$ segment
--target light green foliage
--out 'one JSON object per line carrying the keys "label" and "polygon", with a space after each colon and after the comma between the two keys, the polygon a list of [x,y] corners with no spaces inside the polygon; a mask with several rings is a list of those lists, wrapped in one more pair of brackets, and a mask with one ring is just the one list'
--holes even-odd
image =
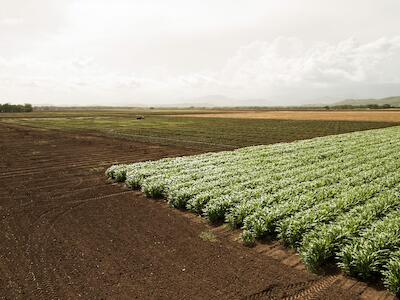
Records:
{"label": "light green foliage", "polygon": [[117,182],[122,182],[126,180],[126,176],[127,166],[123,165],[114,165],[107,169],[105,173],[107,177]]}
{"label": "light green foliage", "polygon": [[390,128],[345,134],[289,143],[249,147],[236,150],[159,160],[111,167],[105,173],[112,179],[118,181],[124,180],[131,188],[141,188],[148,197],[164,197],[173,207],[189,210],[204,216],[211,222],[226,221],[231,227],[243,227],[242,241],[249,246],[259,239],[268,236],[279,238],[289,245],[298,249],[303,260],[311,270],[315,270],[328,261],[335,261],[346,273],[366,279],[377,276],[383,276],[386,284],[392,291],[399,292],[399,268],[400,254],[393,258],[391,254],[400,249],[400,126]]}
{"label": "light green foliage", "polygon": [[333,259],[336,253],[338,253],[340,248],[346,241],[356,237],[361,232],[366,228],[370,227],[375,221],[391,212],[400,208],[400,188],[395,188],[369,200],[363,205],[357,206],[348,212],[341,215],[334,222],[328,223],[323,223],[316,226],[303,237],[303,241],[300,249],[300,253],[304,261],[310,269],[315,270],[328,260]]}
{"label": "light green foliage", "polygon": [[339,256],[341,259],[340,265],[346,273],[366,279],[370,278],[379,274],[382,270],[384,265],[387,264],[390,259],[392,253],[399,249],[400,245],[400,211],[396,210],[388,215],[383,219],[373,223],[368,229],[361,233],[361,236],[353,239],[340,251]]}
{"label": "light green foliage", "polygon": [[384,282],[388,289],[392,292],[396,294],[400,294],[400,251],[398,251],[394,253],[389,262],[385,267],[385,270],[382,272],[384,277]]}

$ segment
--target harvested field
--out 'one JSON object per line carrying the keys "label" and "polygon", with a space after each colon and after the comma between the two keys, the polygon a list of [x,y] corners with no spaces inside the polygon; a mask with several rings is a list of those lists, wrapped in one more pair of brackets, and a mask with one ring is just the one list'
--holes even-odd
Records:
{"label": "harvested field", "polygon": [[[277,245],[252,249],[247,248],[232,240],[232,234],[224,229],[211,227],[198,219],[168,207],[163,203],[146,199],[141,193],[125,190],[106,181],[104,177],[104,169],[111,164],[158,159],[162,157],[195,154],[193,150],[75,134],[36,130],[21,127],[0,125],[0,212],[1,216],[0,237],[2,242],[0,250],[0,295],[6,299],[40,299],[75,298],[94,299],[108,298],[133,299],[357,299],[360,294],[367,299],[387,298],[386,294],[337,276],[322,277],[308,273],[295,262],[295,256],[287,256]],[[203,234],[211,230],[213,234]],[[259,254],[265,251],[270,255]]]}
{"label": "harvested field", "polygon": [[360,111],[315,111],[307,110],[303,111],[299,110],[287,111],[264,111],[257,110],[253,111],[238,111],[218,113],[190,114],[178,115],[181,117],[215,118],[221,118],[250,119],[281,120],[308,120],[331,121],[358,121],[381,122],[392,122],[396,123],[400,122],[400,110],[389,110],[381,111],[383,110]]}

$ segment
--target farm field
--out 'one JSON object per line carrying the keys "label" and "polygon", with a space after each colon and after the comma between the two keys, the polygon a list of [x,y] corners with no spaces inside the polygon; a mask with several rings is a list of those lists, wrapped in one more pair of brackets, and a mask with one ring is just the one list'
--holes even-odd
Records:
{"label": "farm field", "polygon": [[211,223],[226,222],[233,228],[243,228],[242,241],[247,244],[253,244],[255,240],[270,237],[281,240],[285,244],[298,250],[303,261],[311,270],[317,270],[329,263],[335,263],[347,274],[366,280],[381,278],[388,289],[394,293],[400,292],[400,196],[400,127],[389,128],[350,133],[295,142],[243,148],[233,151],[227,151],[123,165],[115,165],[107,170],[107,176],[116,181],[123,181],[132,189],[140,188],[148,197],[165,198],[172,207],[188,210],[206,217]]}
{"label": "farm field", "polygon": [[164,202],[148,201],[141,193],[124,189],[105,180],[104,172],[109,165],[187,155],[198,154],[199,150],[97,137],[83,132],[73,134],[49,130],[41,130],[20,126],[0,124],[0,235],[1,239],[0,256],[0,295],[6,299],[111,299],[216,299],[261,299],[265,298],[286,299],[357,299],[362,290],[368,299],[377,299],[376,295],[388,299],[383,292],[370,293],[363,285],[336,277],[318,276],[305,271],[301,264],[293,265],[296,255],[290,254],[286,263],[278,246],[273,248],[268,255],[242,246],[231,238],[230,231],[208,225],[199,218],[168,207]]}
{"label": "farm field", "polygon": [[[181,110],[177,111],[163,110],[151,110],[130,110],[84,111],[50,112],[36,112],[28,114],[0,114],[0,122],[11,124],[21,125],[44,129],[60,130],[66,132],[78,133],[82,132],[105,136],[122,138],[134,141],[148,142],[157,144],[188,147],[205,151],[228,150],[246,146],[284,142],[306,139],[318,136],[322,136],[397,125],[382,119],[380,122],[338,121],[284,120],[206,118],[169,116],[169,114],[179,112],[182,116],[186,114],[192,114],[194,110]],[[196,116],[202,115],[210,110],[198,110]],[[135,120],[138,115],[146,116],[144,120]],[[223,111],[225,115],[231,111]]]}
{"label": "farm field", "polygon": [[[76,298],[80,296],[84,298],[201,298],[241,299],[245,298],[312,299],[393,299],[382,288],[366,285],[339,274],[319,276],[306,271],[297,254],[279,243],[266,243],[249,249],[237,242],[239,232],[221,226],[215,227],[191,213],[172,209],[163,201],[148,201],[141,192],[121,188],[106,181],[104,171],[112,164],[125,164],[201,154],[211,151],[228,151],[246,146],[289,142],[321,136],[379,128],[392,128],[397,123],[383,122],[271,120],[257,120],[181,117],[168,115],[193,113],[192,110],[169,111],[163,110],[103,110],[99,111],[37,112],[26,114],[0,114],[0,190],[1,234],[4,246],[0,250],[2,278],[0,282],[0,294],[10,299],[71,297]],[[145,120],[136,120],[137,115],[143,115]]]}
{"label": "farm field", "polygon": [[224,118],[247,119],[257,119],[280,120],[308,120],[331,121],[358,121],[389,122],[393,122],[397,123],[400,122],[400,110],[392,109],[388,110],[341,110],[335,111],[305,110],[301,111],[297,110],[288,110],[290,111],[280,110],[276,111],[272,110],[239,111],[212,112],[199,114],[200,113],[190,114],[183,114],[178,116],[187,117],[212,118]]}
{"label": "farm field", "polygon": [[5,0],[1,2],[0,23],[0,300],[114,300],[400,300],[400,75],[400,0],[364,1],[183,1]]}

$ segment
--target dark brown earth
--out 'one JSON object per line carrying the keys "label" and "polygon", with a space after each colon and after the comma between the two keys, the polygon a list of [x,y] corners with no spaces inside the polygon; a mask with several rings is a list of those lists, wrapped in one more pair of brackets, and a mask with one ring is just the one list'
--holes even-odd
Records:
{"label": "dark brown earth", "polygon": [[166,204],[144,198],[141,193],[124,190],[121,186],[107,182],[104,175],[104,169],[113,163],[131,162],[171,156],[193,154],[194,150],[143,144],[91,136],[66,134],[0,125],[0,296],[5,299],[111,299],[295,299],[357,299],[356,293],[340,288],[328,277],[318,277],[303,270],[293,268],[244,246],[215,231],[217,242],[199,237],[211,228],[196,217],[188,217],[182,212],[169,208]]}

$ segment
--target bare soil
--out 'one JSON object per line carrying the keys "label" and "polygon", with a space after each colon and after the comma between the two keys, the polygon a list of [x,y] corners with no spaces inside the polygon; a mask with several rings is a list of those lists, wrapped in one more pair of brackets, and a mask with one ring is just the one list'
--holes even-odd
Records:
{"label": "bare soil", "polygon": [[251,119],[287,120],[298,120],[343,121],[360,121],[383,122],[391,122],[396,123],[400,122],[400,110],[381,110],[359,111],[355,110],[351,111],[311,111],[304,111],[243,111],[231,112],[227,111],[222,113],[195,114],[175,115],[181,117],[216,118],[228,118]]}
{"label": "bare soil", "polygon": [[112,184],[105,179],[104,171],[110,164],[156,159],[163,157],[193,154],[194,150],[123,141],[85,135],[76,135],[12,126],[0,125],[0,298],[11,299],[217,299],[358,299],[358,294],[350,290],[337,286],[332,278],[313,275],[306,271],[288,266],[277,259],[263,255],[234,241],[221,231],[215,230],[197,217],[169,208],[165,203],[147,199],[141,193],[123,189],[120,185]]}

